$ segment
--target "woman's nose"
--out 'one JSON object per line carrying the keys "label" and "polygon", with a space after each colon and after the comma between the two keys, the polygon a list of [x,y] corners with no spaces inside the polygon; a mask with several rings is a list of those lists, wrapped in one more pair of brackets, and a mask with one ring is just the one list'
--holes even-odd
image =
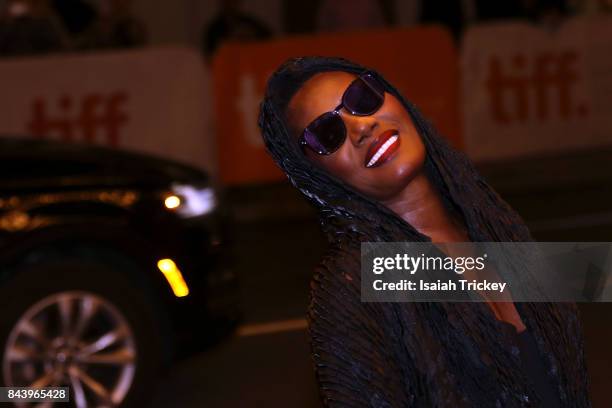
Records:
{"label": "woman's nose", "polygon": [[378,122],[374,116],[356,116],[349,114],[343,116],[347,130],[348,136],[355,147],[359,147],[365,143],[374,135],[374,131],[378,126]]}

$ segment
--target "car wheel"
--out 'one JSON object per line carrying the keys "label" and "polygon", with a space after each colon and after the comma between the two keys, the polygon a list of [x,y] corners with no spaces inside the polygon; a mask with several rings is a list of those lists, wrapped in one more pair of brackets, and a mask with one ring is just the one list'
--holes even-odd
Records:
{"label": "car wheel", "polygon": [[141,406],[153,387],[162,362],[162,335],[151,300],[144,289],[124,271],[87,261],[79,261],[38,264],[19,270],[14,278],[0,288],[0,297],[3,308],[0,332],[0,351],[2,355],[2,385],[24,387],[69,386],[71,405],[80,408],[105,406]]}

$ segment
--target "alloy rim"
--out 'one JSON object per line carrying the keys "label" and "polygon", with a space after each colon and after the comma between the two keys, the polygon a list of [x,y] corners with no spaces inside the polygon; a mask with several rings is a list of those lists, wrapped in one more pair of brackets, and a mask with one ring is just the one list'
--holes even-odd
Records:
{"label": "alloy rim", "polygon": [[[133,332],[122,313],[109,301],[93,293],[81,291],[60,292],[48,296],[28,308],[13,327],[7,341],[2,361],[4,378],[7,386],[32,387],[70,386],[70,402],[77,408],[118,406],[125,398],[134,380],[136,357],[136,347]],[[52,406],[50,403],[37,406]]]}

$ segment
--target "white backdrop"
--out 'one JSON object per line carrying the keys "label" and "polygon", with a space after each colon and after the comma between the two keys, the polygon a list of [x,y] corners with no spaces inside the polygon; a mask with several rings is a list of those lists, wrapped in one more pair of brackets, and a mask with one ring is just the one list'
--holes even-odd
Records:
{"label": "white backdrop", "polygon": [[511,23],[477,26],[469,30],[464,40],[461,58],[465,149],[473,159],[484,160],[607,145],[612,145],[612,16],[577,17],[568,21],[557,31],[551,32],[523,23]]}
{"label": "white backdrop", "polygon": [[17,59],[0,62],[0,134],[35,135],[39,137],[92,143],[148,153],[189,163],[216,173],[216,149],[212,132],[209,75],[197,52],[184,48],[161,48],[144,50]]}

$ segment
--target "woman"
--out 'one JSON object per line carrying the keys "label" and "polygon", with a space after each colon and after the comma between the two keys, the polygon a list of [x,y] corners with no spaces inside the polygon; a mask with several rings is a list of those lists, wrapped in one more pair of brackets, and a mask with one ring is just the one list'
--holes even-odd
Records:
{"label": "woman", "polygon": [[531,241],[530,233],[516,213],[484,182],[464,155],[451,149],[424,120],[418,111],[378,74],[341,58],[308,57],[289,60],[270,77],[259,120],[267,149],[292,182],[320,211],[321,223],[330,245],[312,280],[309,325],[314,364],[325,406],[376,407],[501,407],[545,406],[590,407],[580,325],[574,304],[492,303],[361,303],[360,298],[360,242],[426,241],[441,242],[483,241]]}

